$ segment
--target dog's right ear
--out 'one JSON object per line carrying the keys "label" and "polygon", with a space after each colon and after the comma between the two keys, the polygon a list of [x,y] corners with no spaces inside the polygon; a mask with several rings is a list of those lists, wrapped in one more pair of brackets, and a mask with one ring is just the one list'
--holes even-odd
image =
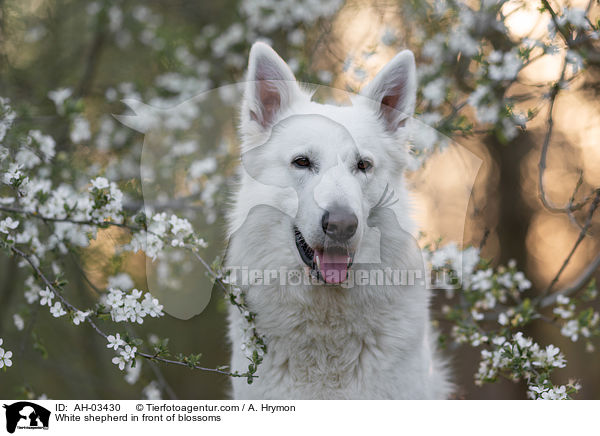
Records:
{"label": "dog's right ear", "polygon": [[248,130],[248,123],[257,123],[264,130],[268,129],[273,126],[283,111],[290,107],[294,99],[301,95],[300,89],[290,68],[276,52],[265,43],[257,42],[252,47],[250,51],[247,81],[244,97],[243,111],[242,115],[243,129]]}

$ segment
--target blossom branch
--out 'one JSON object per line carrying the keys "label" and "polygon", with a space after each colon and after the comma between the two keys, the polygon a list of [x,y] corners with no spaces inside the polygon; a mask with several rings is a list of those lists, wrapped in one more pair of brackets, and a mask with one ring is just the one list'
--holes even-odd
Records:
{"label": "blossom branch", "polygon": [[[32,268],[45,285],[60,299],[62,304],[70,310],[74,312],[80,311],[72,304],[57,290],[55,286],[46,276],[36,264],[29,255],[17,248],[13,246],[9,249],[16,255],[24,259]],[[232,377],[248,377],[248,374],[242,374],[235,372],[224,371],[218,368],[211,368],[205,367],[195,364],[191,364],[164,358],[155,354],[151,354],[143,352],[137,352],[136,356],[143,357],[151,361],[156,361],[168,364],[190,367],[193,369],[225,375]],[[92,320],[92,316],[87,316],[85,319],[96,332],[106,340],[109,336]]]}
{"label": "blossom branch", "polygon": [[59,218],[43,216],[35,212],[31,212],[20,209],[4,206],[0,206],[0,211],[18,214],[27,216],[39,219],[45,222],[66,222],[79,225],[89,225],[102,227],[105,226],[112,226],[129,229],[134,231],[143,230],[143,228],[108,220],[104,221],[84,220],[77,220],[66,217],[64,218]]}

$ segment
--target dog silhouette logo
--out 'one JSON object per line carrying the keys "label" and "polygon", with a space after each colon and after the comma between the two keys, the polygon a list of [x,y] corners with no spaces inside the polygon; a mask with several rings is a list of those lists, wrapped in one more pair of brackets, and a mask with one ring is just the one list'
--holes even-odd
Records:
{"label": "dog silhouette logo", "polygon": [[16,429],[48,429],[51,412],[45,408],[34,403],[22,401],[23,402],[17,402],[10,405],[2,405],[6,410],[6,428],[9,433],[14,433]]}

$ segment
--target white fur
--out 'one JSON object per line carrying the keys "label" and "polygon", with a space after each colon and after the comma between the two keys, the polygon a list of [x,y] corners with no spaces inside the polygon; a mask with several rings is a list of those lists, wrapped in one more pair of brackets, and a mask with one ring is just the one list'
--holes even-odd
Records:
{"label": "white fur", "polygon": [[[356,259],[366,262],[381,261],[383,266],[422,269],[422,257],[410,233],[416,229],[410,218],[409,195],[402,180],[406,156],[403,121],[412,114],[415,95],[414,59],[411,53],[405,51],[396,56],[353,102],[352,106],[339,107],[312,102],[309,94],[301,90],[288,67],[270,47],[257,42],[250,52],[248,83],[241,113],[242,159],[240,183],[229,218],[230,243],[226,260],[227,266],[241,266],[259,270],[300,269],[304,267],[294,241],[293,226],[298,226],[310,246],[323,237],[320,222],[322,211],[334,202],[342,203],[356,214],[359,222],[357,232],[348,244],[356,251]],[[245,288],[247,305],[256,315],[257,330],[267,338],[267,352],[253,384],[248,385],[245,379],[233,379],[233,398],[241,399],[442,399],[451,393],[446,373],[435,352],[435,341],[429,330],[429,294],[424,286],[356,286],[346,289],[340,285],[258,285]],[[233,369],[244,371],[249,363],[241,350],[243,339],[241,314],[233,307],[229,314]],[[390,185],[399,201],[391,208],[393,215],[378,218],[383,237],[367,224],[370,210],[379,199],[386,185]],[[310,171],[289,165],[296,154],[308,154],[318,163],[318,170]],[[353,170],[357,152],[372,161],[373,167],[367,175]],[[271,80],[266,88],[260,88],[263,80]],[[395,108],[385,107],[382,103],[394,103]],[[396,218],[399,225],[390,225]]]}

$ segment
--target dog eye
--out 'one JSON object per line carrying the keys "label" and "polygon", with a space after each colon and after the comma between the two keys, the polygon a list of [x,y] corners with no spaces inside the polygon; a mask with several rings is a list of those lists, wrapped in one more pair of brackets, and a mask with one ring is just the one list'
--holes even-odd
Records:
{"label": "dog eye", "polygon": [[292,163],[296,166],[300,168],[307,168],[311,166],[311,162],[310,161],[307,157],[301,156],[294,159]]}
{"label": "dog eye", "polygon": [[364,172],[370,169],[372,166],[371,162],[367,160],[363,159],[362,159],[358,161],[357,166],[357,167],[359,170]]}

